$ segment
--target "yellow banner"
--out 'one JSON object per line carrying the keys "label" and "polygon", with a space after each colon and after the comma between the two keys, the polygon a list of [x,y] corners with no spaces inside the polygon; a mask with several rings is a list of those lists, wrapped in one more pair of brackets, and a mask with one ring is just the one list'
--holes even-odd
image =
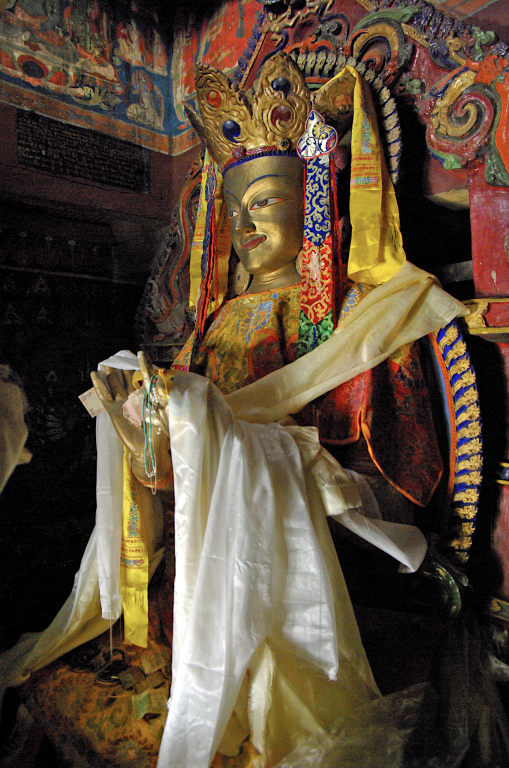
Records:
{"label": "yellow banner", "polygon": [[190,284],[189,305],[193,310],[196,306],[199,288],[201,283],[201,264],[203,251],[207,209],[207,205],[205,196],[208,167],[212,161],[207,150],[204,159],[202,172],[200,197],[190,256]]}
{"label": "yellow banner", "polygon": [[348,66],[335,77],[341,78],[347,70],[355,79],[353,96],[354,106],[351,146],[350,213],[352,234],[348,265],[348,277],[354,281],[375,284],[384,283],[397,272],[406,260],[401,237],[398,206],[393,185],[384,158],[378,130],[377,118],[369,86],[353,67]]}
{"label": "yellow banner", "polygon": [[131,470],[128,451],[124,448],[122,538],[121,543],[120,574],[120,583],[124,614],[125,642],[147,648],[148,622],[148,589],[149,559],[143,522],[143,509],[150,509],[150,491],[137,481]]}

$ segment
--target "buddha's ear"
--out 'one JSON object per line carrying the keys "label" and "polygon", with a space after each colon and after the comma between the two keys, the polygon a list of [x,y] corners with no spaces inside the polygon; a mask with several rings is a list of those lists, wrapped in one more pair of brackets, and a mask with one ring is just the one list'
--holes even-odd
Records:
{"label": "buddha's ear", "polygon": [[326,122],[337,130],[339,141],[350,130],[353,121],[354,105],[354,90],[357,79],[346,69],[336,77],[332,79],[311,95],[313,108],[320,113]]}

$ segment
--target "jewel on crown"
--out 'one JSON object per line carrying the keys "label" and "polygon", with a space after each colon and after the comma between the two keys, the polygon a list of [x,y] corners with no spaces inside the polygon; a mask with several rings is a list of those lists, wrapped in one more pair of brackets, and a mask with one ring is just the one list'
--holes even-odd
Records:
{"label": "jewel on crown", "polygon": [[354,78],[346,71],[339,77],[331,80],[317,91],[311,94],[303,75],[290,56],[284,53],[277,53],[261,66],[256,83],[250,91],[244,92],[230,82],[227,76],[217,69],[201,64],[197,65],[195,77],[199,114],[186,105],[186,113],[212,156],[224,173],[232,165],[263,154],[276,154],[295,155],[298,141],[306,129],[306,121],[313,108],[324,117],[325,122],[335,126],[340,137],[348,131],[352,124]]}
{"label": "jewel on crown", "polygon": [[196,70],[196,86],[199,115],[190,108],[185,107],[190,120],[219,166],[225,171],[229,165],[263,153],[295,154],[296,144],[304,129],[311,106],[311,96],[303,75],[290,57],[284,54],[277,54],[266,62],[253,89],[246,93],[232,85],[227,77],[217,69],[199,64]]}

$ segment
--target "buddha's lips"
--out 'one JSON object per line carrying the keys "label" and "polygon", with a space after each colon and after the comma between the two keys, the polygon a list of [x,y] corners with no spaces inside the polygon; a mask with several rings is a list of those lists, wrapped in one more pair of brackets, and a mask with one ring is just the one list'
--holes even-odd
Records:
{"label": "buddha's lips", "polygon": [[262,235],[249,240],[245,242],[241,242],[242,249],[250,251],[255,248],[261,243],[266,240],[266,235]]}

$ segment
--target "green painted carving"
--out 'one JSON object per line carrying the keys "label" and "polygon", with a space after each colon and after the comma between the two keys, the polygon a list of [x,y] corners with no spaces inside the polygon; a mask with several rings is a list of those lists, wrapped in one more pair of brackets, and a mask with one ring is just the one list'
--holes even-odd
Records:
{"label": "green painted carving", "polygon": [[509,174],[505,167],[499,154],[494,145],[493,139],[489,152],[486,158],[485,175],[486,182],[491,186],[498,186],[509,187]]}
{"label": "green painted carving", "polygon": [[419,79],[416,78],[412,79],[408,79],[403,82],[404,87],[406,91],[414,95],[421,94],[423,87],[423,81]]}
{"label": "green painted carving", "polygon": [[401,24],[405,23],[411,20],[413,16],[417,14],[420,9],[414,6],[402,6],[398,8],[383,9],[383,10],[370,13],[362,19],[353,30],[354,32],[374,23],[379,23],[383,21],[392,21]]}
{"label": "green painted carving", "polygon": [[482,46],[488,46],[494,43],[497,38],[496,34],[492,31],[485,31],[476,26],[472,27],[472,34],[474,38],[475,42],[472,48],[472,52],[471,57],[475,60],[483,59],[486,54]]}
{"label": "green painted carving", "polygon": [[452,153],[447,153],[441,152],[434,148],[431,148],[432,155],[437,157],[441,162],[443,166],[446,170],[453,170],[462,168],[462,164],[460,158],[456,155]]}

